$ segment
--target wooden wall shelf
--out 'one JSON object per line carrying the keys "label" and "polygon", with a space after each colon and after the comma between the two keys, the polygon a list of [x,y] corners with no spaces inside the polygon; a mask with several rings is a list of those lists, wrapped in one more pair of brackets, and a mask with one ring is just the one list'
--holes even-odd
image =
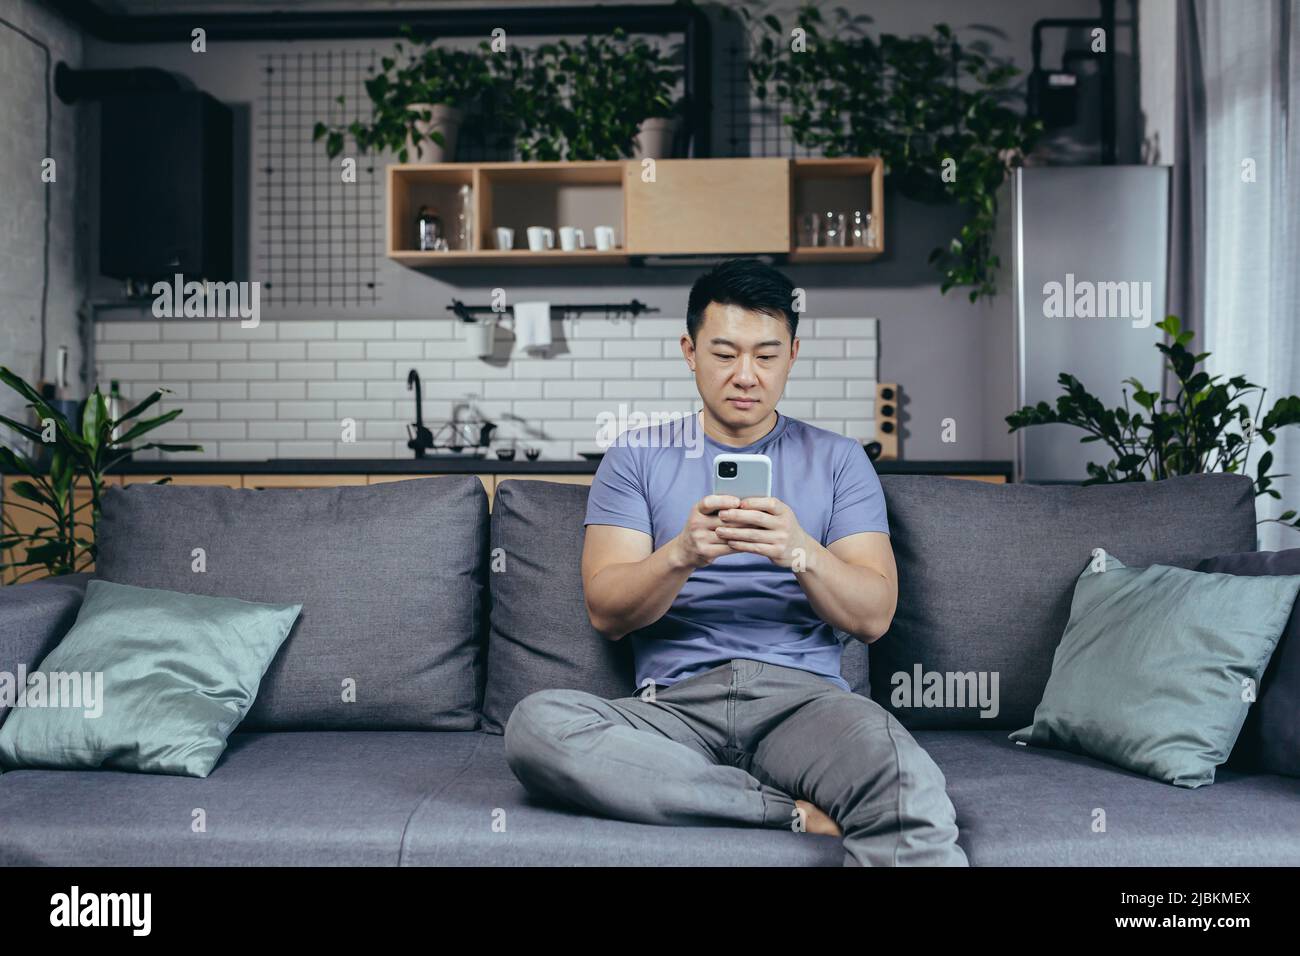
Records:
{"label": "wooden wall shelf", "polygon": [[[624,265],[646,256],[775,254],[793,262],[866,262],[884,251],[883,163],[876,157],[819,159],[669,159],[656,162],[654,182],[644,182],[640,161],[408,164],[387,167],[387,254],[395,261],[413,268],[492,266]],[[798,215],[830,209],[871,211],[876,239],[872,246],[814,247],[797,245]],[[447,234],[453,234],[457,191],[462,184],[473,187],[475,226],[472,250],[417,251],[415,216],[421,204],[435,207]],[[557,249],[536,253],[527,248],[526,227],[540,224],[555,229]],[[558,231],[563,224],[582,228],[588,248],[567,252],[560,250]],[[600,225],[614,226],[617,248],[595,250],[594,227]],[[500,226],[514,228],[514,249],[495,249],[495,229]]]}

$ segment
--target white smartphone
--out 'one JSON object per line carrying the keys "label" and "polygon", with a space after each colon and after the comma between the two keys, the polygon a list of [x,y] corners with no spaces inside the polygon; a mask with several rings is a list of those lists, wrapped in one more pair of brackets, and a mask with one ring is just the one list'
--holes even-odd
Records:
{"label": "white smartphone", "polygon": [[770,457],[762,454],[747,454],[725,453],[713,457],[713,493],[732,495],[742,499],[749,497],[766,497],[771,495],[771,481],[772,469]]}

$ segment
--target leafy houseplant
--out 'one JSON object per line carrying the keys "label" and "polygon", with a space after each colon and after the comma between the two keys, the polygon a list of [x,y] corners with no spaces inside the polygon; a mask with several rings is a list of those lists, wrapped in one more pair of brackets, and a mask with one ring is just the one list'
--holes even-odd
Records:
{"label": "leafy houseplant", "polygon": [[[1136,378],[1125,379],[1139,408],[1130,409],[1128,390],[1124,389],[1124,406],[1109,410],[1073,376],[1063,373],[1057,378],[1066,393],[1058,397],[1055,408],[1044,402],[1022,408],[1005,418],[1012,431],[1040,424],[1059,423],[1074,425],[1088,432],[1081,442],[1104,442],[1115,457],[1104,466],[1089,462],[1086,484],[1163,479],[1175,475],[1243,471],[1256,436],[1271,446],[1280,428],[1300,423],[1300,397],[1290,396],[1278,400],[1261,418],[1266,390],[1249,382],[1242,375],[1223,380],[1196,368],[1210,353],[1193,354],[1186,348],[1194,333],[1182,330],[1178,317],[1170,316],[1155,326],[1170,335],[1173,344],[1156,343],[1180,387],[1172,399],[1146,389]],[[1287,475],[1269,475],[1274,456],[1266,450],[1259,458],[1254,480],[1255,494],[1280,499],[1280,493],[1271,487],[1273,480]],[[1300,528],[1295,509],[1268,520]],[[1256,391],[1259,397],[1253,412],[1243,400]]]}
{"label": "leafy houseplant", "polygon": [[[0,381],[24,398],[42,425],[34,427],[0,415],[0,424],[50,451],[48,470],[12,448],[0,444],[0,463],[7,471],[25,476],[9,485],[17,501],[6,502],[6,508],[33,513],[43,520],[31,531],[20,531],[6,514],[0,532],[0,571],[13,575],[14,583],[34,574],[61,575],[83,570],[94,562],[97,546],[85,533],[97,524],[105,474],[135,450],[198,451],[202,446],[151,442],[131,449],[130,443],[181,415],[181,408],[139,421],[139,416],[159,401],[169,389],[161,388],[116,419],[110,418],[105,396],[96,388],[82,405],[79,428],[41,398],[35,389],[10,370],[0,365]],[[79,480],[89,487],[90,499],[78,505],[73,498]]]}
{"label": "leafy houseplant", "polygon": [[514,47],[491,62],[503,97],[502,116],[515,127],[516,147],[523,161],[622,159],[633,155],[633,142],[645,120],[675,117],[680,107],[673,95],[681,74],[673,58],[640,38],[629,40],[625,30],[615,27],[608,36],[588,36],[574,44],[566,39],[541,45],[529,53]]}
{"label": "leafy houseplant", "polygon": [[996,216],[996,192],[1009,172],[1033,148],[1042,126],[1010,106],[1016,94],[1010,84],[1020,71],[957,41],[950,26],[936,25],[931,35],[901,36],[882,34],[876,40],[860,31],[865,15],[854,17],[837,7],[838,24],[824,35],[822,14],[813,3],[804,3],[796,15],[796,26],[804,31],[806,50],[791,50],[790,37],[777,17],[739,8],[752,36],[749,72],[757,98],[765,102],[771,87],[791,108],[782,118],[798,145],[819,150],[827,157],[880,155],[890,181],[911,199],[957,202],[968,214],[959,234],[929,255],[943,273],[941,292],[968,286],[970,302],[995,295],[998,258],[991,249]]}
{"label": "leafy houseplant", "polygon": [[[432,41],[415,39],[409,26],[401,29],[410,49],[397,42],[393,55],[381,58],[381,70],[366,80],[364,86],[373,108],[371,119],[332,125],[318,121],[313,128],[313,141],[324,139],[327,156],[335,158],[343,151],[346,137],[351,136],[361,151],[393,151],[403,164],[422,151],[422,143],[431,142],[442,148],[448,161],[454,158],[454,141],[461,110],[474,105],[491,91],[494,81],[484,57],[475,52],[445,49],[431,45]],[[338,96],[337,103],[345,106],[345,97]]]}

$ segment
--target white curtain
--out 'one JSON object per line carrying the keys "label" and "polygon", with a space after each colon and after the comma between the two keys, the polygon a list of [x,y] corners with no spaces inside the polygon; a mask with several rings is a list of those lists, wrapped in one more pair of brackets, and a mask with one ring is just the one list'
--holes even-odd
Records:
{"label": "white curtain", "polygon": [[[1198,350],[1213,353],[1206,363],[1210,374],[1242,375],[1267,389],[1265,411],[1281,396],[1300,394],[1300,52],[1300,0],[1196,0],[1205,83],[1206,163],[1205,337]],[[1283,494],[1280,501],[1262,495],[1256,502],[1260,518],[1277,517],[1285,507],[1300,510],[1300,425],[1278,432],[1272,472],[1291,474],[1274,486]],[[1300,532],[1270,521],[1259,526],[1261,550],[1300,548]],[[1252,477],[1265,444],[1257,440],[1248,467]]]}

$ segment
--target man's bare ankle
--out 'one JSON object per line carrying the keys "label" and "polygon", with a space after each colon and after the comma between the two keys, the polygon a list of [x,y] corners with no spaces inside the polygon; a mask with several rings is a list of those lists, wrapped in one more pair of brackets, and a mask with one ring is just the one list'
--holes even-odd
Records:
{"label": "man's bare ankle", "polygon": [[803,812],[805,832],[837,836],[843,835],[841,830],[832,818],[808,801],[795,799],[795,805]]}

